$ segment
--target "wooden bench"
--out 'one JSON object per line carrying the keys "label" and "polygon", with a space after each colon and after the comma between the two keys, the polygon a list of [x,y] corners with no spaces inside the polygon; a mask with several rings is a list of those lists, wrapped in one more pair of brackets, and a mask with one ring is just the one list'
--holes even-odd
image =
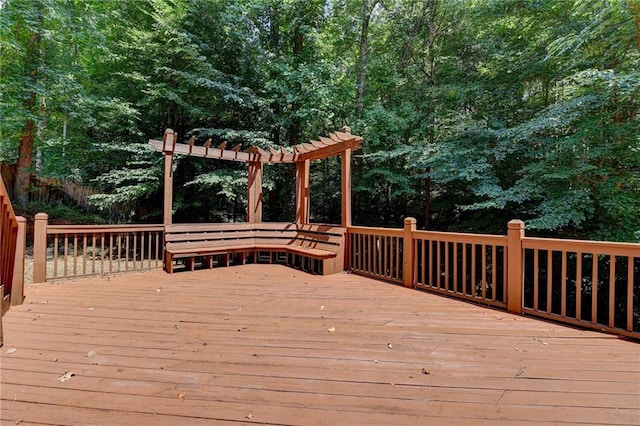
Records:
{"label": "wooden bench", "polygon": [[183,259],[185,267],[190,270],[194,269],[197,262],[203,267],[226,266],[233,264],[258,263],[281,263],[313,273],[326,275],[344,271],[344,250],[346,229],[338,226],[311,224],[277,223],[223,223],[221,224],[180,224],[167,226],[165,230],[165,249],[164,254],[165,270],[172,274],[175,268],[174,260]]}

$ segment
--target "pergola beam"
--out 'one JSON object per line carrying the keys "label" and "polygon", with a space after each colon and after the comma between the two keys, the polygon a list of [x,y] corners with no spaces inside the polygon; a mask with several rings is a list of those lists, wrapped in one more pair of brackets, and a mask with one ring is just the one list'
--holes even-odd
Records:
{"label": "pergola beam", "polygon": [[247,222],[258,223],[262,221],[262,171],[264,163],[296,163],[296,223],[308,223],[310,215],[310,173],[311,161],[318,160],[341,155],[341,204],[342,226],[351,226],[351,153],[361,147],[364,138],[350,134],[350,128],[345,127],[340,131],[331,133],[326,137],[293,146],[289,151],[283,147],[277,149],[269,147],[267,151],[258,147],[249,147],[244,152],[240,150],[242,144],[237,144],[231,149],[227,149],[227,142],[223,142],[216,148],[211,147],[211,137],[201,146],[195,145],[197,139],[192,135],[187,144],[177,143],[177,134],[168,128],[162,141],[154,140],[149,141],[156,151],[162,152],[165,156],[165,164],[163,222],[166,226],[172,224],[173,176],[173,155],[177,154],[197,157],[218,159],[248,163],[248,191]]}

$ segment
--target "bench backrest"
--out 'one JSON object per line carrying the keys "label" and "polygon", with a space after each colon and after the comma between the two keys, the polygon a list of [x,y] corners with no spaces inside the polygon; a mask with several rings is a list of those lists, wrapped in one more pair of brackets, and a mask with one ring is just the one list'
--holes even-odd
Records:
{"label": "bench backrest", "polygon": [[251,246],[296,245],[309,248],[316,248],[340,254],[344,249],[346,229],[338,226],[314,224],[276,223],[272,222],[262,223],[242,223],[190,224],[180,224],[170,225],[165,228],[165,248],[170,250],[191,247],[220,247],[231,246],[236,247],[244,245]]}

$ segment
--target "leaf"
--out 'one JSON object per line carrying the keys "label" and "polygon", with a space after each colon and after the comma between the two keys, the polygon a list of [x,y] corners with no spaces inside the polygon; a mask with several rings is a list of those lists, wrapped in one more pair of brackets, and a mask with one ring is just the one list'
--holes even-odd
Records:
{"label": "leaf", "polygon": [[15,348],[11,348],[6,351],[5,350],[5,354],[10,354],[14,353],[19,349]]}
{"label": "leaf", "polygon": [[331,333],[334,332],[335,332],[336,328],[335,330],[335,327],[330,327],[327,331]]}
{"label": "leaf", "polygon": [[75,373],[74,373],[70,371],[66,372],[57,378],[57,380],[61,382],[65,382],[71,379],[71,377],[75,376]]}

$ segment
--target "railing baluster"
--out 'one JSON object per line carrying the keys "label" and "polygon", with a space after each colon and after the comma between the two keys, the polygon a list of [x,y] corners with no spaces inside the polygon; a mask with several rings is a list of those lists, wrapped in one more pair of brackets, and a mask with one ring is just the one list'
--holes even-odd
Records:
{"label": "railing baluster", "polygon": [[458,277],[458,244],[457,242],[453,242],[453,257],[452,261],[453,267],[453,274],[452,291],[456,293],[459,293]]}
{"label": "railing baluster", "polygon": [[471,244],[471,253],[472,257],[471,262],[471,279],[469,296],[474,297],[476,296],[476,282],[477,274],[476,276],[477,268],[476,269],[477,261],[477,244]]}
{"label": "railing baluster", "polygon": [[633,256],[627,256],[628,261],[627,276],[627,321],[626,330],[632,333],[634,324],[633,318],[634,312],[633,305],[634,299],[633,295],[634,285],[634,264],[635,260]]}
{"label": "railing baluster", "polygon": [[609,317],[608,325],[613,328],[615,323],[615,315],[614,311],[615,305],[615,278],[616,260],[616,256],[610,254],[610,260],[609,283],[609,309],[608,313]]}
{"label": "railing baluster", "polygon": [[73,243],[74,247],[73,256],[73,276],[78,275],[77,267],[78,251],[78,236],[74,232],[73,237]]}
{"label": "railing baluster", "polygon": [[566,317],[566,300],[567,294],[566,296],[567,272],[567,252],[562,250],[561,267],[561,315]]}
{"label": "railing baluster", "polygon": [[591,320],[592,324],[596,324],[598,315],[597,314],[597,299],[598,291],[599,269],[599,257],[598,253],[593,253],[592,256],[593,261],[592,262],[592,293],[591,316]]}
{"label": "railing baluster", "polygon": [[449,269],[450,265],[450,259],[451,255],[450,250],[450,243],[446,241],[444,243],[444,288],[447,292],[451,290],[450,281]]}
{"label": "railing baluster", "polygon": [[93,233],[92,236],[92,273],[96,273],[96,268],[95,264],[96,260],[97,242],[97,238],[95,233]]}
{"label": "railing baluster", "polygon": [[104,269],[105,261],[104,257],[105,253],[105,235],[103,231],[101,234],[100,242],[101,250],[100,272],[104,274]]}
{"label": "railing baluster", "polygon": [[546,285],[547,289],[546,300],[547,313],[552,313],[552,298],[553,288],[552,281],[553,275],[552,264],[553,250],[547,250],[547,281]]}
{"label": "railing baluster", "polygon": [[497,292],[497,268],[496,261],[497,257],[496,252],[497,249],[495,244],[491,246],[491,290],[491,295],[490,300],[495,301]]}
{"label": "railing baluster", "polygon": [[129,241],[130,235],[127,231],[127,233],[125,233],[125,270],[128,271],[129,269]]}
{"label": "railing baluster", "polygon": [[87,275],[87,238],[86,233],[83,233],[83,246],[82,251],[83,249],[82,264],[82,271],[83,275]]}
{"label": "railing baluster", "polygon": [[576,266],[576,320],[582,320],[582,314],[581,310],[582,302],[582,271],[583,253],[577,251]]}
{"label": "railing baluster", "polygon": [[436,241],[436,280],[434,284],[436,288],[441,289],[441,246],[440,241]]}
{"label": "railing baluster", "polygon": [[58,275],[58,264],[59,238],[58,234],[55,234],[54,239],[54,245],[53,256],[54,260],[53,265],[54,263],[53,270],[53,277],[57,277]]}
{"label": "railing baluster", "polygon": [[533,309],[538,312],[539,308],[539,254],[539,250],[535,248],[533,252],[534,254],[534,284],[533,282],[534,288],[534,298]]}
{"label": "railing baluster", "polygon": [[68,276],[68,236],[66,233],[64,236],[63,261],[64,263],[63,269],[63,273],[65,277]]}
{"label": "railing baluster", "polygon": [[483,300],[487,298],[487,248],[486,244],[482,244],[482,251],[481,249],[482,257],[482,263],[481,261],[482,269],[482,298]]}
{"label": "railing baluster", "polygon": [[150,269],[152,268],[152,263],[151,265],[152,259],[152,232],[150,231],[148,233],[147,231],[148,241],[147,258],[148,256],[147,268]]}
{"label": "railing baluster", "polygon": [[418,268],[417,256],[418,250],[419,240],[412,238],[412,243],[413,247],[412,250],[414,258],[412,262],[413,267],[412,270],[413,277],[412,278],[412,284],[413,282],[416,286],[418,282],[418,272],[417,268]]}
{"label": "railing baluster", "polygon": [[116,239],[117,241],[117,257],[118,271],[122,271],[122,234],[123,233],[119,232]]}
{"label": "railing baluster", "polygon": [[113,272],[113,233],[110,232],[109,235],[109,272]]}

